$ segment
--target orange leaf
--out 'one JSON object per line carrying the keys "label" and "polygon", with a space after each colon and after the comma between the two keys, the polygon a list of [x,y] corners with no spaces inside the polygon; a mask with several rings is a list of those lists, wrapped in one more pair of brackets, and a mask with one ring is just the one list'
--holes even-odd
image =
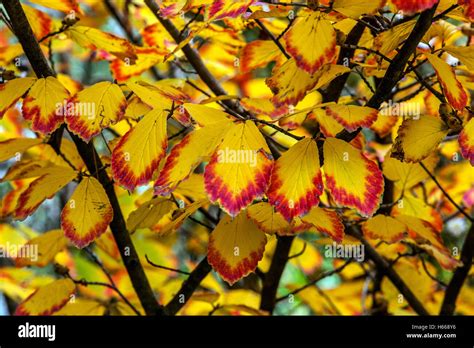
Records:
{"label": "orange leaf", "polygon": [[319,197],[323,191],[322,176],[320,170],[319,156],[317,146],[315,141],[309,138],[305,138],[294,145],[279,158],[276,162],[272,173],[270,186],[267,193],[270,202],[275,208],[279,212],[289,221],[294,217],[307,213],[313,206],[319,204]]}
{"label": "orange leaf", "polygon": [[157,64],[162,63],[165,56],[168,52],[164,50],[154,47],[134,47],[137,58],[134,62],[121,60],[122,59],[116,59],[110,63],[110,68],[115,79],[119,82],[123,82],[129,79],[134,76],[138,76],[149,69]]}
{"label": "orange leaf", "polygon": [[262,259],[267,239],[265,233],[259,230],[257,226],[252,220],[248,218],[246,213],[242,213],[232,219],[230,216],[226,215],[218,224],[210,236],[208,248],[208,259],[209,263],[219,274],[223,279],[231,285],[242,278],[254,271],[258,263]]}
{"label": "orange leaf", "polygon": [[273,41],[269,40],[256,40],[249,43],[242,49],[241,54],[241,68],[242,72],[248,72],[254,69],[266,66],[269,63],[273,61],[282,62],[284,57],[282,53]]}
{"label": "orange leaf", "polygon": [[429,9],[433,7],[438,1],[439,0],[391,0],[391,1],[399,10],[404,12],[404,14],[410,15],[415,13]]}
{"label": "orange leaf", "polygon": [[380,203],[383,191],[384,184],[382,174],[376,163],[366,158],[360,151],[344,141],[334,138],[327,138],[323,145],[324,159],[324,164],[323,169],[326,181],[326,186],[333,198],[338,204],[356,209],[361,214],[365,216],[372,216],[377,209]]}

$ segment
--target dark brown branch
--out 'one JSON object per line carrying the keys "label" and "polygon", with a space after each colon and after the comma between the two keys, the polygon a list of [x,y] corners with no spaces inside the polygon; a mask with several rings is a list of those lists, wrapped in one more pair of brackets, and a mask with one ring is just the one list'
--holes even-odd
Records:
{"label": "dark brown branch", "polygon": [[[100,170],[98,174],[99,181],[104,188],[114,212],[114,216],[110,225],[114,238],[121,253],[122,259],[129,275],[134,288],[147,315],[163,314],[162,308],[157,302],[152,289],[145,274],[129,234],[125,227],[125,221],[120,208],[114,189],[113,183],[104,170]],[[54,73],[48,64],[32,31],[25,14],[18,0],[10,0],[6,1],[2,1],[12,23],[13,29],[28,58],[33,69],[38,77],[43,77],[54,76]],[[88,144],[84,142],[74,134],[70,133],[81,157],[90,173],[94,172],[96,167],[100,168],[104,167],[92,143]]]}
{"label": "dark brown branch", "polygon": [[464,284],[472,266],[472,262],[474,255],[474,222],[470,228],[465,240],[461,254],[461,261],[463,264],[462,266],[457,268],[447,287],[441,308],[440,315],[453,315],[454,311],[455,311],[456,301],[459,294],[463,285]]}
{"label": "dark brown branch", "polygon": [[168,315],[176,315],[179,311],[187,302],[191,297],[194,292],[199,286],[200,284],[209,273],[211,271],[211,267],[208,261],[206,256],[196,267],[191,273],[189,277],[184,281],[178,293],[176,293],[172,300],[165,306],[165,313]]}
{"label": "dark brown branch", "polygon": [[270,267],[269,271],[265,275],[261,295],[260,309],[272,313],[276,303],[276,296],[281,277],[288,260],[288,257],[294,237],[292,236],[287,236],[283,237],[278,237],[277,243]]}

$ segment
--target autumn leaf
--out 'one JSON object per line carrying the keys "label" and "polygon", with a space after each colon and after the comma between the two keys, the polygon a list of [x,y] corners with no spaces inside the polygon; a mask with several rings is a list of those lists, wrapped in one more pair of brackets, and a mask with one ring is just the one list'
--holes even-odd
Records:
{"label": "autumn leaf", "polygon": [[208,259],[209,263],[224,280],[231,285],[254,271],[259,261],[263,256],[265,246],[267,239],[265,233],[261,231],[253,221],[247,217],[247,213],[242,213],[233,218],[227,215],[222,219],[211,234],[208,247]]}
{"label": "autumn leaf", "polygon": [[22,108],[23,116],[26,120],[32,121],[31,129],[46,134],[50,133],[57,129],[64,119],[64,115],[60,112],[65,100],[69,98],[69,93],[63,85],[54,77],[40,78],[32,86],[24,99]]}
{"label": "autumn leaf", "polygon": [[241,54],[241,63],[240,65],[242,72],[248,72],[254,69],[265,66],[269,63],[273,61],[282,62],[283,55],[279,49],[273,41],[267,40],[256,40],[249,43],[242,49]]}
{"label": "autumn leaf", "polygon": [[15,311],[15,315],[20,316],[30,316],[34,315],[43,316],[50,315],[64,307],[70,299],[70,297],[75,291],[75,283],[70,279],[60,279],[41,287],[32,294],[19,305]]}
{"label": "autumn leaf", "polygon": [[126,40],[109,33],[104,32],[98,29],[86,26],[74,25],[66,30],[65,33],[74,41],[79,45],[87,49],[96,50],[103,50],[116,57],[130,63],[134,62],[137,58],[134,48],[131,43]]}
{"label": "autumn leaf", "polygon": [[152,67],[163,62],[164,58],[168,53],[167,51],[156,47],[134,47],[135,52],[137,59],[133,62],[120,59],[116,59],[110,63],[110,68],[114,77],[118,82],[122,82],[126,81],[132,77],[140,75]]}
{"label": "autumn leaf", "polygon": [[82,90],[68,100],[66,105],[64,105],[64,114],[66,123],[69,129],[87,142],[95,136],[99,134],[104,129],[117,122],[123,117],[127,103],[125,98],[119,86],[110,82],[100,82]]}
{"label": "autumn leaf", "polygon": [[227,132],[232,125],[231,120],[223,119],[225,120],[195,130],[182,139],[178,144],[173,147],[169,155],[167,156],[165,164],[159,175],[157,180],[154,185],[156,194],[161,195],[167,195],[173,191],[179,184],[189,176],[199,163],[209,158],[219,144],[224,138]]}
{"label": "autumn leaf", "polygon": [[405,14],[409,15],[422,11],[432,8],[438,1],[436,0],[391,0],[391,1],[399,10],[404,12]]}
{"label": "autumn leaf", "polygon": [[263,137],[253,122],[248,121],[233,125],[227,132],[223,140],[211,157],[209,163],[206,167],[204,175],[206,191],[212,201],[219,203],[225,211],[234,217],[255,199],[261,198],[266,190],[270,178],[273,162],[269,149]]}
{"label": "autumn leaf", "polygon": [[316,142],[310,138],[305,138],[294,145],[279,158],[275,163],[271,178],[271,183],[267,193],[269,199],[269,203],[288,220],[306,213],[315,205],[319,204],[319,197],[323,191],[322,177],[320,169],[319,157]]}
{"label": "autumn leaf", "polygon": [[75,0],[30,0],[30,2],[49,8],[60,11],[64,12],[69,13],[72,11],[77,12],[75,13],[80,13],[80,9],[77,1]]}
{"label": "autumn leaf", "polygon": [[394,243],[402,240],[407,233],[405,224],[389,216],[378,214],[369,219],[362,224],[362,230],[365,236],[374,239],[379,239],[384,241],[388,243]]}
{"label": "autumn leaf", "polygon": [[358,19],[361,15],[366,14],[372,14],[385,5],[386,0],[375,0],[377,1],[369,0],[335,0],[332,6],[334,10],[346,16],[354,19]]}
{"label": "autumn leaf", "polygon": [[331,23],[321,12],[316,11],[304,17],[298,17],[293,24],[284,37],[286,44],[286,50],[295,60],[298,67],[304,70],[310,74],[313,74],[325,64],[331,62],[336,53],[336,33]]}
{"label": "autumn leaf", "polygon": [[370,216],[374,214],[380,203],[384,187],[382,173],[376,164],[372,161],[366,158],[360,151],[344,141],[334,138],[328,138],[324,143],[323,151],[324,153],[324,164],[323,168],[325,179],[325,185],[331,194],[332,198],[340,205],[355,208],[361,215]]}
{"label": "autumn leaf", "polygon": [[161,160],[165,155],[168,142],[166,122],[168,113],[160,109],[156,109],[149,112],[139,121],[137,125],[128,131],[120,140],[114,149],[112,155],[112,171],[114,179],[121,185],[130,190],[132,190],[137,186],[145,184],[150,181]]}
{"label": "autumn leaf", "polygon": [[37,39],[41,39],[47,35],[52,31],[53,26],[53,22],[49,16],[44,12],[30,6],[22,5],[24,11],[30,25]]}
{"label": "autumn leaf", "polygon": [[316,231],[324,233],[331,237],[335,241],[338,243],[342,242],[344,235],[344,226],[340,218],[336,212],[332,210],[317,207],[313,207],[308,213],[301,218],[302,221],[308,224],[313,227]]}
{"label": "autumn leaf", "polygon": [[460,134],[458,138],[462,153],[462,154],[474,167],[474,118],[472,118],[464,127]]}
{"label": "autumn leaf", "polygon": [[218,20],[223,18],[228,17],[234,18],[243,14],[247,11],[248,7],[256,0],[245,0],[241,1],[225,0],[214,0],[208,9],[208,20]]}
{"label": "autumn leaf", "polygon": [[398,135],[392,149],[392,157],[393,157],[405,162],[419,162],[429,156],[429,154],[435,151],[440,142],[445,138],[449,131],[448,126],[440,118],[429,115],[422,115],[415,118],[408,118],[404,120],[398,131]]}
{"label": "autumn leaf", "polygon": [[15,212],[15,218],[21,220],[32,214],[43,201],[52,197],[57,192],[65,186],[77,176],[76,172],[68,167],[56,167],[54,168],[49,168],[48,172],[34,180],[24,192],[20,195]]}
{"label": "autumn leaf", "polygon": [[460,60],[462,64],[464,64],[470,71],[474,70],[474,46],[455,46],[450,45],[443,47],[443,50],[447,52],[451,55]]}
{"label": "autumn leaf", "polygon": [[451,106],[457,110],[462,110],[466,106],[468,97],[467,98],[467,94],[462,85],[458,80],[456,76],[452,67],[447,63],[437,56],[429,53],[425,53],[426,57],[433,67],[435,71],[444,93],[447,99]]}
{"label": "autumn leaf", "polygon": [[345,105],[337,104],[328,106],[325,109],[328,116],[332,117],[342,125],[347,130],[351,132],[355,131],[357,128],[362,127],[369,128],[377,118],[378,110],[367,107],[358,106],[354,105]]}
{"label": "autumn leaf", "polygon": [[137,229],[146,228],[151,228],[155,225],[168,213],[175,207],[175,203],[171,200],[167,198],[161,197],[157,197],[146,202],[141,205],[135,210],[131,212],[127,220],[127,228],[130,233],[134,233]]}
{"label": "autumn leaf", "polygon": [[[52,230],[30,240],[20,248],[18,255],[19,255],[15,260],[15,264],[17,267],[32,266],[43,267],[52,262],[57,254],[66,247],[67,241],[62,230]],[[28,250],[36,250],[37,256],[28,256]]]}
{"label": "autumn leaf", "polygon": [[33,85],[37,78],[21,78],[19,79],[14,79],[6,82],[0,85],[0,118],[4,116],[4,115],[29,89]]}
{"label": "autumn leaf", "polygon": [[262,231],[269,234],[273,234],[276,233],[285,235],[289,233],[291,229],[290,223],[285,219],[283,215],[276,211],[272,205],[266,202],[259,202],[248,207],[247,212],[249,218],[253,220]]}
{"label": "autumn leaf", "polygon": [[28,138],[14,138],[0,142],[0,163],[7,160],[14,156],[20,155],[24,152],[30,148],[34,146],[42,143],[42,139]]}
{"label": "autumn leaf", "polygon": [[113,218],[113,210],[106,193],[99,181],[93,177],[84,177],[81,181],[63,209],[61,215],[61,226],[66,236],[73,244],[79,248],[83,248],[88,245],[106,231],[107,228]]}
{"label": "autumn leaf", "polygon": [[[402,162],[399,160],[390,156],[390,154],[386,156],[383,165],[383,174],[390,180],[396,182],[397,186],[402,190],[411,188],[422,181],[428,178],[429,176],[423,168],[417,163],[412,163]],[[437,155],[431,155],[421,162],[431,171],[433,171],[438,161]]]}

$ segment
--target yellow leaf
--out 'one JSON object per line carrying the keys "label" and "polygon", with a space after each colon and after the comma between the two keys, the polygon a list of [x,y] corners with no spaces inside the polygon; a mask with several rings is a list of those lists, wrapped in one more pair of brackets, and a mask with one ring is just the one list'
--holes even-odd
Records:
{"label": "yellow leaf", "polygon": [[474,118],[472,118],[464,127],[460,134],[458,139],[462,154],[466,159],[470,161],[471,165],[474,165]]}
{"label": "yellow leaf", "polygon": [[126,81],[132,77],[141,75],[141,74],[157,64],[162,63],[164,58],[168,51],[155,47],[140,47],[136,46],[134,48],[137,58],[133,63],[129,61],[128,62],[120,59],[116,59],[110,63],[110,68],[114,77],[118,82],[122,82]]}
{"label": "yellow leaf", "polygon": [[114,179],[121,185],[132,191],[136,186],[148,183],[151,179],[161,160],[165,155],[167,147],[167,112],[160,109],[156,109],[147,113],[134,128],[130,129],[120,140],[114,149],[112,155],[112,171]]}
{"label": "yellow leaf", "polygon": [[103,316],[107,309],[103,304],[95,300],[91,300],[82,298],[77,298],[74,302],[70,301],[64,307],[58,311],[53,314],[56,316]]}
{"label": "yellow leaf", "polygon": [[307,214],[300,218],[304,222],[311,225],[318,232],[322,232],[328,235],[335,241],[339,243],[343,241],[344,235],[344,226],[342,223],[340,218],[336,212],[332,210],[317,207],[313,207]]}
{"label": "yellow leaf", "polygon": [[77,173],[68,167],[61,167],[59,166],[54,168],[50,167],[47,173],[34,180],[24,192],[20,195],[15,213],[15,218],[21,220],[33,213],[44,200],[53,197],[55,193],[65,186],[77,176]]}
{"label": "yellow leaf", "polygon": [[106,231],[113,218],[113,210],[106,193],[99,181],[93,177],[84,177],[77,187],[66,205],[63,209],[61,215],[61,226],[65,234],[73,244],[79,248],[82,248],[88,245]]}
{"label": "yellow leaf", "polygon": [[187,96],[175,88],[171,86],[162,85],[156,84],[155,85],[149,84],[143,81],[137,81],[133,82],[129,82],[126,84],[128,88],[146,104],[153,108],[162,109],[169,108],[172,106],[172,102],[182,100],[187,98]]}
{"label": "yellow leaf", "polygon": [[354,105],[347,105],[338,104],[327,106],[325,109],[328,116],[332,117],[342,125],[346,129],[351,132],[352,132],[361,127],[367,128],[371,126],[373,122],[377,119],[378,110],[367,107],[358,106]]}
{"label": "yellow leaf", "polygon": [[430,223],[426,221],[413,216],[399,215],[395,219],[405,224],[410,235],[419,246],[423,248],[435,258],[440,264],[444,268],[452,270],[459,265],[458,261],[452,257],[450,252],[444,244],[441,238],[440,233],[436,231]]}
{"label": "yellow leaf", "polygon": [[447,52],[453,56],[461,61],[469,70],[473,71],[474,69],[474,46],[450,46],[452,45],[443,47],[443,50]]}
{"label": "yellow leaf", "polygon": [[72,11],[79,13],[80,13],[80,11],[79,6],[76,0],[30,0],[30,2],[46,7],[56,10],[69,13]]}
{"label": "yellow leaf", "polygon": [[257,114],[267,115],[274,119],[278,119],[282,116],[290,113],[290,109],[287,105],[283,105],[277,108],[271,100],[267,98],[242,98],[240,101],[241,105],[248,110],[253,112]]}
{"label": "yellow leaf", "polygon": [[378,48],[379,52],[385,55],[389,54],[391,52],[399,46],[403,42],[408,38],[414,27],[416,23],[416,20],[410,20],[399,24],[386,31],[384,31],[378,35],[375,39],[375,48]]}
{"label": "yellow leaf", "polygon": [[266,202],[259,202],[248,207],[247,211],[248,217],[252,219],[262,231],[269,234],[280,233],[284,235],[288,234],[291,230],[291,226],[285,219],[281,214],[275,211],[272,205]]}
{"label": "yellow leaf", "polygon": [[103,50],[127,62],[132,63],[137,59],[134,48],[130,42],[126,40],[109,33],[107,33],[95,28],[77,25],[74,25],[66,30],[65,32],[71,39],[84,48],[94,50]]}
{"label": "yellow leaf", "polygon": [[70,279],[61,279],[53,282],[42,287],[37,290],[19,305],[16,310],[15,315],[20,316],[25,316],[34,315],[43,316],[50,315],[64,307],[70,299],[70,297],[75,291],[75,283]]}
{"label": "yellow leaf", "polygon": [[[383,173],[389,180],[394,181],[401,190],[409,189],[429,177],[429,176],[418,163],[410,163],[402,162],[387,155],[383,164]],[[433,171],[438,161],[437,155],[432,154],[422,162],[431,171]]]}
{"label": "yellow leaf", "polygon": [[305,94],[310,90],[314,88],[319,88],[346,72],[350,71],[350,69],[341,65],[329,64],[324,65],[319,71],[312,75],[301,69],[297,65],[294,59],[289,59],[282,65],[273,68],[271,77],[266,79],[266,83],[274,94],[273,102],[278,106],[285,104],[290,104],[295,105],[304,98]]}
{"label": "yellow leaf", "polygon": [[64,119],[61,111],[65,100],[69,97],[69,93],[65,87],[54,77],[50,77],[38,79],[31,88],[24,99],[22,108],[23,116],[26,120],[32,121],[31,128],[44,134],[50,133],[57,129]]}
{"label": "yellow leaf", "polygon": [[256,40],[249,43],[242,49],[240,58],[241,62],[240,66],[242,72],[248,72],[258,68],[266,66],[269,63],[273,61],[277,61],[277,63],[281,63],[284,57],[282,53],[273,41],[269,40]]}
{"label": "yellow leaf", "polygon": [[134,232],[138,229],[146,228],[150,228],[157,224],[161,219],[175,207],[175,205],[173,201],[167,198],[161,197],[156,197],[149,201],[144,203],[139,207],[135,210],[131,212],[127,220],[127,228],[130,233]]}
{"label": "yellow leaf", "polygon": [[0,162],[5,161],[18,154],[20,155],[31,147],[42,143],[42,139],[28,138],[14,138],[0,142]]}
{"label": "yellow leaf", "polygon": [[335,0],[332,6],[334,10],[346,16],[354,19],[358,19],[361,15],[366,14],[372,14],[376,12],[380,8],[384,6],[385,0]]}
{"label": "yellow leaf", "polygon": [[223,121],[230,120],[230,118],[228,114],[220,110],[206,106],[201,105],[197,104],[185,103],[183,105],[183,109],[188,112],[191,117],[201,126],[205,126],[213,124],[219,122]]}
{"label": "yellow leaf", "polygon": [[36,78],[27,78],[14,79],[9,81],[4,84],[0,84],[0,119],[4,115],[6,111],[16,103],[30,88],[37,80]]}
{"label": "yellow leaf", "polygon": [[262,197],[268,185],[273,164],[269,149],[262,135],[253,122],[247,121],[237,124],[233,124],[226,134],[223,141],[212,155],[209,163],[206,167],[204,175],[206,191],[212,201],[219,203],[225,211],[234,217],[255,199]]}
{"label": "yellow leaf", "polygon": [[393,216],[404,215],[413,216],[429,222],[438,232],[441,232],[443,228],[443,221],[441,216],[439,212],[435,209],[429,205],[425,203],[422,199],[414,196],[410,193],[406,193],[403,197],[398,204],[393,207],[391,212]]}
{"label": "yellow leaf", "polygon": [[379,214],[373,217],[366,221],[362,224],[362,228],[364,235],[370,238],[375,239],[379,239],[384,241],[388,243],[394,243],[399,241],[403,239],[406,234],[406,229],[405,224],[389,216]]}
{"label": "yellow leaf", "polygon": [[161,219],[159,223],[153,227],[153,231],[156,232],[161,236],[167,235],[172,232],[176,231],[183,223],[187,218],[193,214],[200,208],[209,201],[207,199],[202,199],[204,200],[197,201],[187,205],[183,208],[177,208],[171,211],[165,215],[163,219]]}
{"label": "yellow leaf", "polygon": [[245,212],[232,219],[228,214],[221,220],[213,232],[211,233],[208,248],[208,260],[210,264],[223,279],[231,285],[255,270],[263,255],[267,239],[265,233],[259,230],[257,226],[252,220],[248,218]]}
{"label": "yellow leaf", "polygon": [[449,131],[448,127],[440,118],[429,115],[422,115],[417,118],[409,118],[404,120],[398,131],[398,135],[392,149],[392,157],[396,158],[404,162],[419,162],[427,157],[436,150],[441,141],[445,138]]}
{"label": "yellow leaf", "polygon": [[354,208],[362,215],[367,216],[373,215],[380,203],[384,186],[383,177],[376,163],[366,158],[360,151],[344,141],[334,138],[328,138],[324,143],[323,149],[324,155],[324,164],[323,169],[326,181],[326,186],[337,204],[349,207]]}
{"label": "yellow leaf", "polygon": [[467,94],[462,85],[458,80],[452,67],[436,55],[425,53],[427,58],[433,67],[435,71],[444,93],[447,99],[451,106],[457,110],[461,111],[467,104],[468,98]]}
{"label": "yellow leaf", "polygon": [[323,13],[316,11],[304,17],[298,17],[288,31],[284,36],[287,51],[295,60],[298,67],[311,74],[315,73],[318,70],[325,64],[331,62],[336,53],[336,33],[330,21],[326,19]]}
{"label": "yellow leaf", "polygon": [[[18,257],[14,260],[17,267],[31,266],[44,267],[54,260],[56,254],[66,247],[67,241],[62,230],[57,230],[49,231],[39,236],[29,240],[25,245],[21,247]],[[31,249],[34,251],[34,255],[28,255]]]}
{"label": "yellow leaf", "polygon": [[275,163],[271,178],[271,183],[267,193],[269,199],[269,203],[289,221],[294,217],[302,215],[306,213],[315,205],[319,204],[319,197],[323,191],[323,186],[317,146],[315,141],[309,138],[305,138],[294,145],[279,158]]}
{"label": "yellow leaf", "polygon": [[224,120],[195,130],[182,139],[178,144],[174,146],[167,158],[164,166],[159,175],[157,180],[154,185],[156,194],[164,196],[168,195],[178,186],[180,182],[186,179],[194,170],[198,164],[205,160],[213,153],[215,149],[223,139],[228,130],[233,125],[229,119]]}
{"label": "yellow leaf", "polygon": [[200,200],[206,198],[207,194],[205,193],[204,180],[203,174],[198,174],[192,173],[186,180],[181,182],[175,190],[175,194],[179,197],[187,197],[193,200]]}
{"label": "yellow leaf", "polygon": [[84,89],[71,98],[63,108],[64,112],[65,120],[69,129],[87,142],[92,138],[100,133],[104,129],[117,122],[123,117],[127,103],[125,98],[119,86],[107,81],[103,81]]}

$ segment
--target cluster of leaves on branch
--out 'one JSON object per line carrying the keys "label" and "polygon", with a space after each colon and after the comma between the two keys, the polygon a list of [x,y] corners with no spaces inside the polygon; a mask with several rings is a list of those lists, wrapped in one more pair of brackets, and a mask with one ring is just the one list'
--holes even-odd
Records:
{"label": "cluster of leaves on branch", "polygon": [[[351,314],[390,313],[438,313],[443,304],[455,305],[457,313],[474,314],[471,262],[474,254],[472,219],[474,208],[474,123],[470,100],[474,89],[473,2],[469,0],[337,0],[303,1],[165,0],[161,1],[31,0],[20,3],[39,46],[37,52],[20,41],[7,5],[0,14],[4,24],[0,29],[0,157],[1,165],[0,246],[21,245],[18,258],[0,259],[0,290],[17,305],[17,315],[82,314],[142,314],[147,311],[132,268],[126,267],[131,248],[138,251],[140,263],[158,304],[181,314],[269,314],[277,303],[279,313]],[[38,73],[29,57],[35,54],[45,58],[54,73]],[[334,251],[364,249],[361,261]],[[132,236],[133,245],[117,247],[122,231]],[[41,219],[51,220],[52,230],[34,228]],[[34,247],[39,253],[36,259],[21,254]],[[183,282],[189,282],[186,294],[181,293]],[[278,254],[287,242],[288,254]],[[53,205],[59,206],[60,214],[54,215]],[[466,269],[465,276],[451,276]],[[264,298],[274,289],[273,299]]]}

